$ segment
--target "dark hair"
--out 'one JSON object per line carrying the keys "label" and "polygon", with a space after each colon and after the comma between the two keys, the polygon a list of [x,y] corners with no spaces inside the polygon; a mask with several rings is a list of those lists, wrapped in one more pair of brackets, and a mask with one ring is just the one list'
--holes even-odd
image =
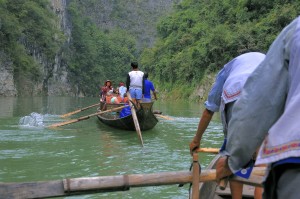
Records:
{"label": "dark hair", "polygon": [[110,82],[111,84],[112,86],[112,84],[111,80],[106,80],[104,85],[107,86],[107,82]]}
{"label": "dark hair", "polygon": [[144,74],[144,78],[148,78],[148,72],[145,72]]}
{"label": "dark hair", "polygon": [[136,62],[132,62],[131,65],[132,68],[138,68],[138,63]]}

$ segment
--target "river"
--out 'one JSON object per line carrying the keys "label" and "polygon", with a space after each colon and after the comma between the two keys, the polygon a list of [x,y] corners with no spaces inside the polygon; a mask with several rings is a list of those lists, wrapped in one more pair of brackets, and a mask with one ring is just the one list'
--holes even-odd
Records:
{"label": "river", "polygon": [[[51,124],[65,121],[59,115],[97,103],[99,98],[51,97],[45,97],[0,98],[0,182],[18,182],[59,180],[67,178],[120,175],[127,174],[143,174],[160,172],[189,170],[192,159],[189,153],[189,143],[195,134],[203,106],[197,103],[185,102],[167,102],[158,100],[154,105],[154,110],[160,110],[165,115],[175,120],[168,120],[159,118],[159,123],[151,130],[142,132],[144,147],[142,147],[136,132],[117,130],[100,124],[96,117],[54,129],[46,128]],[[182,187],[176,185],[150,187],[132,188],[128,191],[113,192],[65,197],[66,198],[83,198],[87,199],[106,198],[161,198],[184,199],[188,198],[189,184]],[[222,126],[217,113],[213,119],[204,135],[202,147],[220,147],[223,137]],[[201,167],[204,169],[215,155],[199,153]],[[96,108],[92,108],[70,117],[76,118],[96,112]]]}

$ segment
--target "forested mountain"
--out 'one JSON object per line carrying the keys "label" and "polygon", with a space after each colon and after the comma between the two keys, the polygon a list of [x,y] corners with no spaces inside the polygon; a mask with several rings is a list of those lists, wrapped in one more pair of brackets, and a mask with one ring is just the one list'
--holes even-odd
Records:
{"label": "forested mountain", "polygon": [[126,73],[130,70],[130,61],[139,61],[142,70],[150,72],[150,79],[154,80],[157,88],[163,93],[174,98],[188,97],[193,98],[204,97],[210,87],[215,73],[230,59],[244,52],[253,51],[266,52],[269,46],[279,32],[299,14],[300,2],[287,0],[139,0],[0,0],[0,96],[31,95],[52,95],[97,96],[99,86],[107,79],[112,79],[116,85],[120,80],[125,80]]}
{"label": "forested mountain", "polygon": [[97,96],[100,87],[106,79],[112,79],[115,83],[126,78],[126,74],[130,69],[130,61],[138,60],[141,50],[152,45],[156,34],[156,23],[159,17],[164,15],[172,9],[172,3],[181,0],[145,0],[141,1],[135,0],[117,0],[111,1],[101,0],[0,0],[0,96],[31,95],[61,95],[84,96]]}
{"label": "forested mountain", "polygon": [[71,46],[69,50],[68,63],[71,71],[75,74],[72,80],[86,95],[97,93],[99,83],[103,84],[106,79],[111,79],[115,85],[122,81],[126,81],[126,75],[131,69],[130,62],[138,60],[140,52],[143,48],[151,46],[155,37],[156,31],[156,23],[159,17],[165,14],[164,12],[170,10],[173,0],[164,1],[162,0],[146,0],[140,1],[134,0],[120,1],[104,1],[88,0],[84,1],[76,0],[72,0],[68,6],[68,10],[70,14],[73,27],[72,32]]}

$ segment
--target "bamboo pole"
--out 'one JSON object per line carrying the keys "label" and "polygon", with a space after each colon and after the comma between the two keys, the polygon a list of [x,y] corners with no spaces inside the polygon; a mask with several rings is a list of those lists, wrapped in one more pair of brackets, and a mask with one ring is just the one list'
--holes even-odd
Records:
{"label": "bamboo pole", "polygon": [[[146,174],[135,174],[111,176],[85,177],[79,178],[75,178],[43,182],[6,183],[0,183],[0,189],[1,197],[13,199],[28,198],[38,198],[53,197],[75,195],[100,192],[129,190],[130,187],[137,187],[156,186],[178,184],[184,184],[191,183],[193,179],[193,175],[191,171],[175,171],[173,172],[165,172]],[[264,167],[255,167],[249,179],[245,179],[235,176],[229,179],[230,180],[242,182],[242,183],[254,186],[262,186],[263,177],[256,175],[257,168],[260,175]],[[199,177],[199,182],[216,181],[216,170],[212,169],[202,171]]]}

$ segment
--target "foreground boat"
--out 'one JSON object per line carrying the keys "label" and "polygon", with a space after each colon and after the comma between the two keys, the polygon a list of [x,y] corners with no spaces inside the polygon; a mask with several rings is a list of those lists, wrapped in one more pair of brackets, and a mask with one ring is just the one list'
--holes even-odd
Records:
{"label": "foreground boat", "polygon": [[[215,183],[216,177],[216,169],[208,169],[206,170],[202,170],[200,175],[195,176],[193,172],[187,170],[185,171],[177,171],[140,174],[127,174],[111,176],[96,176],[90,177],[70,178],[48,181],[26,182],[18,182],[6,183],[0,182],[0,188],[1,198],[19,199],[22,198],[44,198],[64,196],[81,195],[105,192],[122,191],[128,191],[132,186],[132,188],[152,186],[173,185],[182,185],[192,183],[197,177],[200,187],[200,194],[197,193],[193,198],[210,199],[218,199],[231,198],[230,193],[227,188],[224,192],[217,189],[217,184]],[[262,167],[258,168],[255,167],[249,179],[244,179],[234,176],[230,180],[238,181],[243,183],[257,186],[261,186],[266,169]],[[244,198],[253,198],[254,187],[251,187],[244,185]],[[219,157],[216,157],[208,167],[214,168],[216,161]],[[192,163],[194,164],[198,164],[198,160]],[[197,192],[199,187],[197,185]]]}
{"label": "foreground boat", "polygon": [[[215,181],[208,181],[206,182],[200,183],[200,185],[199,190],[200,188],[199,198],[212,199],[229,199],[231,198],[231,194],[229,186],[229,182],[225,190],[221,190],[218,186],[217,182]],[[254,191],[255,187],[254,186],[244,185],[243,188],[243,198],[247,199],[254,198]],[[215,169],[217,161],[220,157],[220,155],[217,155],[211,162],[208,166],[207,168],[208,170],[213,169]]]}
{"label": "foreground boat", "polygon": [[[97,116],[100,122],[114,128],[125,130],[135,131],[135,127],[134,122],[132,115],[128,115],[120,119],[119,112],[108,112],[110,113],[105,113]],[[136,111],[136,113],[140,127],[141,130],[143,131],[151,129],[157,124],[158,120],[155,115],[154,115],[152,110],[153,102],[143,102],[141,103],[141,107],[140,109]],[[107,110],[118,107],[124,106],[124,104],[105,104],[105,108],[101,110]],[[101,105],[104,106],[104,104]]]}

